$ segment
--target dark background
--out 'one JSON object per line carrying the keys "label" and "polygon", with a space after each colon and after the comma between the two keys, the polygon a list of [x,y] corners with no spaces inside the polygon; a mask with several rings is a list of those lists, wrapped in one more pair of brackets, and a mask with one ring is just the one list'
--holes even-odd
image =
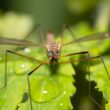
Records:
{"label": "dark background", "polygon": [[103,0],[91,0],[93,1],[85,0],[81,1],[81,0],[47,0],[43,1],[45,0],[8,0],[10,1],[4,0],[0,0],[0,8],[3,12],[12,11],[19,13],[22,13],[32,15],[36,23],[40,23],[41,24],[47,29],[51,29],[57,32],[60,32],[61,30],[62,24],[74,25],[78,22],[84,20],[88,21],[93,25],[94,20],[97,14],[97,11],[99,11],[99,6]]}

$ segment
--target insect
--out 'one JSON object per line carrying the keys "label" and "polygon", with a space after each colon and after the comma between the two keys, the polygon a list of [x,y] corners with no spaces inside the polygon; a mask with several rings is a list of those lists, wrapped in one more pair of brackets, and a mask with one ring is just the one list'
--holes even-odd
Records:
{"label": "insect", "polygon": [[[36,26],[32,29],[32,31],[25,37],[26,38],[22,40],[12,39],[0,37],[0,45],[10,45],[27,46],[36,46],[36,47],[38,46],[43,47],[47,54],[48,60],[46,61],[41,61],[38,59],[37,59],[27,56],[21,54],[10,50],[6,50],[6,52],[5,57],[6,55],[5,63],[6,61],[5,66],[5,86],[3,87],[4,89],[7,85],[7,59],[8,53],[9,53],[21,56],[22,57],[24,57],[31,60],[40,62],[40,65],[36,66],[33,70],[28,73],[27,77],[28,81],[29,93],[31,92],[30,89],[30,83],[29,76],[34,73],[33,72],[38,70],[41,66],[46,64],[47,65],[55,65],[59,64],[70,63],[70,61],[63,62],[59,62],[59,59],[66,57],[77,55],[86,54],[89,56],[87,58],[85,58],[71,61],[74,62],[85,61],[89,61],[88,62],[92,60],[93,59],[99,58],[102,62],[105,69],[108,77],[110,81],[110,77],[104,62],[103,58],[101,56],[97,56],[91,57],[89,55],[89,52],[87,51],[78,52],[74,53],[70,53],[65,55],[61,55],[61,53],[62,47],[68,45],[76,43],[80,43],[82,42],[95,40],[102,39],[100,40],[110,38],[110,32],[106,32],[94,34],[95,35],[86,36],[82,38],[75,39],[72,41],[66,43],[65,44],[63,39],[64,39],[63,35],[62,33],[61,43],[57,43],[55,40],[54,34],[52,32],[48,32],[47,37],[47,42],[44,42],[42,39],[42,44],[37,44],[34,42],[27,40],[25,39],[27,38],[31,35],[33,31],[35,31],[38,26],[39,28],[39,25],[38,25]],[[67,28],[71,34],[72,34],[71,30],[65,25],[62,29]],[[31,97],[30,95],[30,100],[31,110],[33,110],[32,105]],[[89,90],[89,94],[91,97],[91,94]],[[89,83],[90,81],[90,75],[89,77]],[[42,35],[41,37],[43,39],[44,39]],[[89,84],[89,89],[90,87],[90,82]],[[88,64],[89,67],[89,62]],[[97,102],[96,104],[98,105]]]}

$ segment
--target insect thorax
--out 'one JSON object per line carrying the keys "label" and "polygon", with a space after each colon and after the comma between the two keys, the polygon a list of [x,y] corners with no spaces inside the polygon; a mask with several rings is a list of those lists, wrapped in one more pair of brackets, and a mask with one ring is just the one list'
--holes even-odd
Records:
{"label": "insect thorax", "polygon": [[54,59],[58,59],[59,55],[60,55],[60,51],[61,45],[55,42],[49,42],[47,46],[46,44],[47,52],[47,56],[50,58]]}

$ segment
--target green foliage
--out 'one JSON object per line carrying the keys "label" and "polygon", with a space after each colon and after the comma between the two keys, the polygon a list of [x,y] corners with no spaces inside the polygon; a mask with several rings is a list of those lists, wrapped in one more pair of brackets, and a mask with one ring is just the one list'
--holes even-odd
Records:
{"label": "green foliage", "polygon": [[107,104],[105,106],[106,110],[109,110],[110,100],[110,94],[109,96],[110,92],[110,87],[109,89],[110,82],[110,78],[109,80],[110,76],[110,62],[109,61],[110,57],[105,57],[104,59],[106,66],[108,73],[109,71],[109,77],[108,75],[104,68],[104,65],[102,63],[95,65],[91,67],[91,81],[95,81],[96,83],[96,89],[98,89],[98,91],[101,91],[103,95],[103,97],[107,102]]}
{"label": "green foliage", "polygon": [[16,37],[14,38],[19,38],[20,40],[20,36],[22,38],[29,32],[32,27],[32,18],[28,16],[27,18],[27,15],[22,15],[20,14],[18,15],[12,12],[9,12],[5,14],[4,15],[0,14],[0,36],[11,38]]}
{"label": "green foliage", "polygon": [[[74,86],[73,87],[74,80],[72,76],[74,72],[73,68],[72,68],[71,64],[51,65],[44,65],[41,67],[30,76],[29,75],[30,86],[30,94],[29,92],[28,82],[27,78],[27,74],[37,66],[40,64],[39,62],[30,60],[13,54],[8,54],[7,69],[7,87],[0,91],[0,109],[5,110],[17,110],[15,109],[24,110],[30,110],[30,100],[29,93],[31,96],[33,108],[33,109],[44,110],[49,110],[47,109],[56,110],[64,110],[73,109],[73,107],[70,100],[70,97],[74,95],[76,90]],[[19,21],[18,24],[20,29],[22,29],[20,23],[21,21],[21,25],[24,22],[22,22],[24,18],[20,18],[20,16],[17,17],[17,16],[11,13],[10,13],[4,16],[4,19],[7,15],[8,19],[5,21],[2,17],[1,22],[4,22],[8,22],[4,25],[11,28],[3,28],[5,29],[1,30],[2,36],[16,36],[11,31],[10,29],[14,27],[14,22],[12,26],[11,24],[14,20],[15,22]],[[19,51],[18,52],[25,55],[34,57],[43,61],[47,61],[47,56],[42,48],[38,48],[32,49],[26,48],[26,49]],[[1,73],[0,76],[0,87],[3,87],[5,84],[5,67],[4,69],[5,63],[4,57],[5,53],[1,51],[1,56],[0,69]],[[24,26],[25,34],[23,33],[24,31],[22,30],[21,34],[18,32],[17,36],[25,36],[30,27],[29,28],[25,27]],[[6,31],[9,31],[12,34],[6,34]],[[6,48],[10,49],[9,47],[5,47],[4,49]],[[17,27],[17,23],[16,22],[16,27]],[[26,20],[23,21],[26,22]],[[17,28],[15,29],[18,30]]]}
{"label": "green foliage", "polygon": [[[56,72],[52,70],[49,69],[54,68],[56,68],[57,65],[52,65],[54,66],[50,68],[50,65],[45,65],[40,68],[34,73],[30,76],[29,75],[30,83],[31,96],[33,103],[33,105],[34,109],[47,110],[50,108],[53,110],[65,110],[72,109],[72,106],[70,100],[70,96],[72,96],[75,92],[75,88],[73,85],[74,79],[73,81],[72,75],[74,71],[73,70],[72,66],[69,64],[61,64],[63,65],[58,65],[58,68]],[[26,58],[16,57],[14,61],[8,61],[8,72],[8,84],[5,92],[2,92],[2,94],[4,94],[3,100],[4,104],[2,103],[1,109],[6,110],[6,108],[9,110],[15,110],[18,106],[20,110],[26,110],[30,109],[29,98],[28,93],[29,95],[28,89],[28,85],[27,87],[28,82],[27,81],[27,77],[26,73],[29,73],[34,67],[38,65],[38,63],[31,61],[27,60]],[[26,99],[23,103],[22,101],[25,93],[27,93],[27,101]],[[41,54],[36,51],[36,55],[40,55]],[[3,62],[1,62],[1,68],[4,63],[5,62]],[[13,60],[14,55],[10,55],[12,58]],[[44,106],[44,105],[48,107],[46,109]],[[10,105],[14,105],[10,107]],[[65,71],[64,69],[65,67]]]}
{"label": "green foliage", "polygon": [[77,14],[81,14],[87,12],[89,10],[90,10],[97,5],[97,2],[98,4],[100,0],[94,0],[90,2],[89,0],[82,0],[84,1],[80,0],[75,1],[77,0],[66,0],[68,7],[70,10],[71,11]]}
{"label": "green foliage", "polygon": [[[107,54],[106,53],[110,47],[109,42],[110,44],[110,40],[108,39],[104,39],[106,40],[92,41],[81,43],[81,45],[83,48],[83,50],[85,50],[89,51],[91,57],[93,56],[97,56],[101,54],[102,54],[102,56],[104,60],[105,65],[107,69],[109,75],[107,75],[107,73],[104,67],[103,63],[100,58],[93,60],[90,61],[91,66],[90,68],[91,72],[90,76],[92,82],[93,80],[96,84],[96,87],[94,88],[98,89],[98,91],[102,92],[103,96],[103,98],[108,102],[105,105],[106,110],[109,110],[110,102],[110,87],[109,89],[110,83],[110,78],[109,80],[110,74],[110,57],[108,56],[104,57],[106,56],[103,56],[103,54]],[[89,28],[91,27],[86,23],[83,22],[76,26],[76,31],[75,31],[78,35],[79,36],[83,36],[84,34],[88,35],[92,33],[95,33],[95,30]],[[95,63],[95,61],[99,62],[100,63]]]}
{"label": "green foliage", "polygon": [[[103,57],[103,54],[107,54],[106,53],[110,47],[109,42],[110,44],[110,40],[108,39],[103,40],[91,41],[90,41],[82,43],[76,44],[69,46],[65,47],[63,52],[64,54],[66,49],[66,53],[70,48],[71,52],[71,53],[75,51],[76,52],[83,51],[87,51],[89,52],[91,57],[93,56],[97,56],[101,54],[104,59],[105,64],[108,72],[109,74],[109,75],[108,77],[106,70],[105,72],[104,66],[100,58],[94,60],[90,60],[91,65],[90,70],[91,68],[91,81],[94,81],[96,84],[96,89],[98,89],[98,91],[102,92],[103,96],[103,98],[108,102],[105,105],[106,110],[109,110],[110,102],[109,93],[110,95],[110,88],[109,90],[110,80],[109,78],[110,74],[110,61],[109,63],[110,57],[107,57],[107,59],[104,55]],[[80,23],[73,28],[72,31],[76,33],[76,37],[79,38],[89,35],[96,33],[96,31],[94,29],[90,28],[89,24],[86,22],[82,22]],[[64,38],[67,39],[66,37],[70,37],[70,34],[69,33],[65,33],[66,38],[65,36]],[[100,61],[99,63],[95,63],[95,61]],[[68,53],[70,53],[69,51]],[[82,66],[83,68],[83,65]]]}
{"label": "green foliage", "polygon": [[[73,108],[72,103],[71,105],[70,97],[74,96],[76,89],[73,84],[75,81],[73,77],[73,76],[75,72],[71,64],[70,63],[64,64],[46,65],[46,64],[42,66],[34,72],[33,73],[33,74],[29,76],[30,86],[30,93],[29,92],[27,76],[27,74],[37,66],[40,64],[39,62],[30,60],[22,57],[20,56],[10,54],[8,55],[7,70],[7,79],[8,79],[6,88],[0,91],[0,109],[5,110],[30,110],[30,99],[29,94],[30,94],[31,94],[33,109],[42,110],[72,110]],[[109,48],[109,40],[104,40],[106,41],[91,41],[88,43],[84,43],[65,46],[62,49],[61,55],[65,55],[65,54],[83,51],[89,51],[91,55],[98,55],[103,54],[105,53],[107,48]],[[98,67],[103,64],[100,61],[100,64],[95,65],[91,67],[91,81],[95,81],[97,85],[96,88],[103,93],[103,95],[104,99],[109,102],[106,105],[106,110],[109,110],[110,103],[110,99],[109,95],[110,91],[107,85],[110,85],[110,82],[103,67]],[[47,57],[43,49],[41,48],[35,48],[31,49],[27,47],[28,53],[25,49],[20,51],[16,51],[22,54],[36,58],[43,61],[47,61]],[[90,27],[88,23],[82,22],[75,26],[74,29],[77,34],[76,36],[81,37],[94,33],[95,33],[95,30],[91,28]],[[4,58],[4,53],[2,53],[0,59],[1,57],[0,64],[0,87],[3,87],[5,83],[4,80],[4,67],[5,63]],[[66,57],[59,60],[61,62],[77,59],[81,56],[77,55],[76,56]],[[70,41],[74,39],[67,31],[65,31],[64,42]],[[22,36],[26,35],[29,30],[28,30],[26,26],[24,29],[26,33],[21,35],[22,34],[16,34]],[[56,40],[60,43],[61,39],[59,36]],[[9,25],[7,22],[8,27],[10,26],[10,25],[13,20],[10,20]],[[109,62],[106,64],[108,69],[109,67],[110,66]],[[103,60],[109,61],[109,58]],[[18,17],[14,17],[14,19],[18,19]],[[19,28],[23,27],[18,23],[20,26]],[[15,26],[11,26],[10,28],[12,28]],[[6,35],[2,34],[0,34],[4,36]],[[7,29],[10,32],[9,28]],[[14,35],[13,33],[10,35]],[[99,68],[101,68],[100,70],[99,72]],[[27,21],[26,24],[28,23]],[[3,29],[6,30],[5,28]]]}

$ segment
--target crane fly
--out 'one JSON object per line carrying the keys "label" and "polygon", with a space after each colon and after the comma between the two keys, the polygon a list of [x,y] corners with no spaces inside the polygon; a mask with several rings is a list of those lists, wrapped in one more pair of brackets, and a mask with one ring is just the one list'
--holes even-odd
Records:
{"label": "crane fly", "polygon": [[[87,58],[85,58],[71,61],[74,62],[85,61],[89,61],[93,59],[99,58],[102,62],[105,70],[106,70],[107,75],[110,81],[110,77],[105,64],[103,58],[101,56],[97,56],[91,57],[89,55],[89,52],[87,51],[78,52],[74,53],[70,53],[65,55],[61,55],[61,53],[62,47],[68,45],[78,43],[89,41],[98,40],[98,39],[102,40],[105,39],[110,38],[110,32],[104,32],[91,35],[80,38],[75,39],[66,43],[64,43],[63,38],[64,40],[63,33],[61,39],[61,43],[57,43],[55,40],[54,34],[52,32],[48,32],[47,36],[47,40],[46,44],[43,40],[41,44],[37,44],[34,42],[27,40],[25,40],[40,26],[38,25],[34,27],[30,33],[28,33],[28,35],[24,38],[26,39],[21,40],[16,39],[12,38],[6,38],[0,37],[0,45],[9,45],[26,46],[24,47],[29,46],[33,46],[31,47],[35,46],[37,47],[39,46],[44,48],[47,54],[48,60],[46,61],[45,62],[38,59],[37,59],[27,56],[21,54],[10,50],[6,50],[5,59],[5,86],[1,89],[6,88],[7,84],[7,78],[6,74],[7,70],[7,57],[8,53],[9,53],[21,56],[22,57],[24,57],[31,60],[40,62],[40,65],[36,66],[33,70],[28,73],[27,77],[28,81],[29,94],[30,96],[30,85],[29,76],[35,71],[41,67],[42,65],[47,64],[53,65],[57,64],[70,63],[69,61],[63,62],[59,62],[59,58],[60,59],[64,57],[77,55],[86,54],[89,56]],[[63,28],[63,31],[66,27],[67,28],[69,32],[70,32],[72,36],[73,34],[69,27],[65,25]],[[32,106],[31,95],[30,97],[30,102],[31,110],[33,110]],[[103,109],[102,106],[101,106],[95,101],[94,101],[99,107]],[[90,89],[90,74],[89,76],[89,87]],[[91,94],[89,89],[89,96],[91,97]],[[42,38],[42,33],[41,36]],[[92,100],[94,100],[93,98]],[[88,66],[89,68],[89,65]],[[89,71],[90,73],[90,70]]]}

